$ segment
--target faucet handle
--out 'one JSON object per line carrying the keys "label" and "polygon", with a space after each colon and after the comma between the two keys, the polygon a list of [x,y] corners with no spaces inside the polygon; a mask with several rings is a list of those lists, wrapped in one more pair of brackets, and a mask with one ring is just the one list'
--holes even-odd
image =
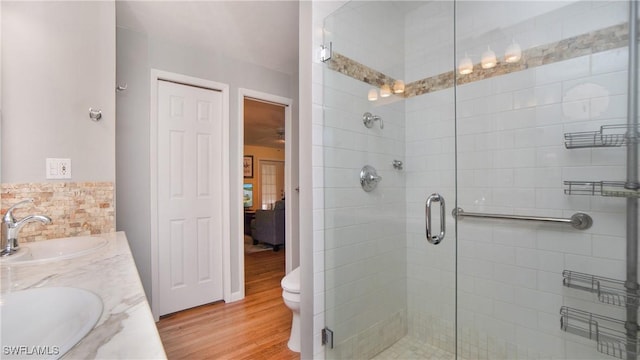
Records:
{"label": "faucet handle", "polygon": [[15,218],[14,218],[12,213],[15,208],[24,204],[31,203],[35,202],[34,201],[33,197],[28,199],[24,200],[17,203],[10,207],[7,211],[3,217],[3,222],[8,223],[15,223]]}

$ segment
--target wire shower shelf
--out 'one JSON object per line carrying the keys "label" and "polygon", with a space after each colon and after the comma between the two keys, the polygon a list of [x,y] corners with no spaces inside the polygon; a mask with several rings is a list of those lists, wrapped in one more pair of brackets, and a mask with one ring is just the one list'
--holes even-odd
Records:
{"label": "wire shower shelf", "polygon": [[600,302],[612,305],[625,307],[626,305],[635,306],[639,305],[639,297],[637,292],[632,293],[627,291],[624,281],[566,270],[562,272],[563,278],[563,286],[578,289],[596,294]]}
{"label": "wire shower shelf", "polygon": [[597,315],[584,311],[564,306],[560,310],[561,317],[560,322],[563,331],[587,338],[596,341],[598,351],[604,354],[616,357],[622,359],[628,359],[628,355],[637,358],[637,339],[631,339],[628,345],[624,322],[613,318]]}
{"label": "wire shower shelf", "polygon": [[[568,149],[587,148],[606,147],[620,147],[626,145],[632,141],[628,131],[629,126],[625,124],[619,124],[617,125],[609,125],[601,126],[599,131],[589,131],[583,132],[565,133],[565,147]],[[637,139],[637,136],[633,138]]]}
{"label": "wire shower shelf", "polygon": [[586,195],[597,196],[595,195],[614,197],[640,198],[640,189],[629,189],[625,188],[626,183],[622,181],[564,181],[565,188],[563,192],[567,195]]}

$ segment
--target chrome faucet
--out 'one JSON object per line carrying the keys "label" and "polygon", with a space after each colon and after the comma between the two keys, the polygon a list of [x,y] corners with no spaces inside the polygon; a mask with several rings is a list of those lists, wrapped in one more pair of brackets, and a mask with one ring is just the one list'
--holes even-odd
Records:
{"label": "chrome faucet", "polygon": [[48,224],[52,222],[50,217],[42,215],[29,215],[17,221],[13,215],[13,210],[20,205],[28,203],[33,203],[34,199],[29,199],[19,202],[10,207],[2,218],[2,251],[0,252],[0,256],[9,256],[19,250],[18,238],[18,234],[21,228],[28,223],[36,221],[39,221],[44,224]]}

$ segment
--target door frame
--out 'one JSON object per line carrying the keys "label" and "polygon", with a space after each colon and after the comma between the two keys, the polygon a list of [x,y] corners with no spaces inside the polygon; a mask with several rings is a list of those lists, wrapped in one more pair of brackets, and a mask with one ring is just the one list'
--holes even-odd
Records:
{"label": "door frame", "polygon": [[[293,231],[292,223],[293,219],[292,208],[292,193],[293,189],[292,184],[292,138],[294,135],[292,132],[292,99],[258,91],[244,88],[239,88],[238,93],[238,119],[237,150],[238,154],[244,154],[244,99],[246,98],[283,105],[285,112],[285,207],[285,249],[292,249],[292,241]],[[243,209],[239,207],[237,215],[238,222],[234,225],[237,229],[238,238],[236,239],[238,246],[238,271],[240,282],[240,287],[237,296],[241,299],[245,297],[245,283],[244,260],[244,222],[239,220],[244,218],[242,213]],[[243,167],[240,161],[235,167],[236,174],[240,182],[236,188],[236,192],[231,196],[238,204],[242,203],[243,195],[242,191],[243,173]],[[292,270],[293,258],[292,251],[286,251],[285,260],[285,270],[287,274]]]}
{"label": "door frame", "polygon": [[158,213],[158,158],[157,154],[158,138],[158,84],[160,80],[217,91],[222,94],[222,167],[223,171],[222,182],[222,210],[223,237],[222,242],[223,298],[225,302],[231,301],[231,275],[230,252],[230,226],[229,203],[230,205],[229,190],[230,184],[229,177],[230,173],[229,160],[229,128],[230,124],[229,109],[229,85],[223,83],[155,69],[151,69],[150,75],[150,140],[150,228],[152,285],[151,296],[151,309],[155,322],[159,320],[158,308],[159,292],[159,272]]}

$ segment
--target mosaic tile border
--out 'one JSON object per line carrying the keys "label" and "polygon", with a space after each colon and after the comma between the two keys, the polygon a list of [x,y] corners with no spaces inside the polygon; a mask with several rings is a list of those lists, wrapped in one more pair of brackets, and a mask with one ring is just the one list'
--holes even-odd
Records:
{"label": "mosaic tile border", "polygon": [[1,184],[0,191],[1,213],[3,214],[14,204],[25,199],[33,198],[35,203],[31,206],[20,207],[14,210],[15,217],[19,218],[32,214],[42,214],[51,217],[53,222],[48,225],[33,223],[25,225],[20,233],[20,240],[24,242],[30,242],[57,238],[115,232],[114,182],[52,182],[50,183],[31,183]]}
{"label": "mosaic tile border", "polygon": [[[516,63],[506,63],[503,58],[498,60],[496,67],[489,69],[482,69],[479,63],[474,65],[472,74],[458,76],[454,70],[406,84],[403,97],[409,98],[453,87],[456,82],[461,85],[512,73],[596,53],[623,47],[628,45],[629,28],[627,23],[623,23],[558,41],[524,50],[520,61]],[[396,80],[374,69],[370,68],[334,51],[327,65],[330,69],[371,85],[379,87],[385,84],[392,85]]]}
{"label": "mosaic tile border", "polygon": [[371,85],[379,87],[385,84],[392,85],[395,80],[389,76],[349,58],[334,51],[333,52],[331,58],[327,63],[329,68],[330,69]]}

